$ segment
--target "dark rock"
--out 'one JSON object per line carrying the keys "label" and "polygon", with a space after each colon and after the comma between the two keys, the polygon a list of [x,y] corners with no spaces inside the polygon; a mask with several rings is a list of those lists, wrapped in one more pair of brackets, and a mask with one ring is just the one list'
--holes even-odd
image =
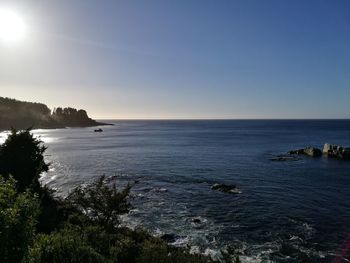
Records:
{"label": "dark rock", "polygon": [[294,156],[277,156],[273,158],[270,158],[271,161],[296,161],[301,159]]}
{"label": "dark rock", "polygon": [[322,156],[322,151],[320,149],[312,147],[308,147],[304,149],[304,154],[314,157],[318,157]]}
{"label": "dark rock", "polygon": [[230,185],[215,183],[217,184],[212,185],[211,189],[214,190],[216,190],[227,193],[241,193],[241,192],[237,187],[236,185]]}
{"label": "dark rock", "polygon": [[174,234],[162,234],[164,235],[160,236],[161,239],[168,243],[174,243],[178,237],[179,236],[177,236]]}
{"label": "dark rock", "polygon": [[205,227],[206,223],[207,223],[207,219],[200,217],[196,217],[191,219],[191,223],[192,227],[196,228],[199,229],[197,228],[201,228]]}
{"label": "dark rock", "polygon": [[293,150],[288,152],[288,154],[299,154],[297,155],[301,154],[304,154],[304,152],[305,154],[304,149],[299,149],[297,150]]}
{"label": "dark rock", "polygon": [[200,224],[203,222],[198,218],[194,218],[193,220],[192,218],[192,223],[196,224]]}
{"label": "dark rock", "polygon": [[313,147],[305,147],[307,148],[294,150],[287,152],[292,155],[294,154],[299,155],[307,155],[313,157],[318,157],[322,156],[322,151],[320,149]]}

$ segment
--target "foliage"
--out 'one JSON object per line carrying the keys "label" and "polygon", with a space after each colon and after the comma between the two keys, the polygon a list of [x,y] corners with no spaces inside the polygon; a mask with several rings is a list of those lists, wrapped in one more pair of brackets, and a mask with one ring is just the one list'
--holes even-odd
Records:
{"label": "foliage", "polygon": [[161,263],[165,262],[174,263],[190,263],[209,262],[209,258],[199,255],[195,255],[189,254],[189,252],[185,250],[179,248],[171,247],[161,240],[156,241],[152,240],[147,240],[142,244],[141,248],[141,252],[138,257],[136,262],[141,263],[150,263],[148,262],[157,263]]}
{"label": "foliage", "polygon": [[81,109],[79,110],[70,107],[64,108],[58,107],[53,110],[53,112],[52,117],[57,121],[64,124],[66,126],[78,126],[80,125],[85,126],[85,125],[90,123],[92,125],[96,124],[94,123],[96,122],[89,118],[86,111]]}
{"label": "foliage", "polygon": [[66,262],[73,263],[84,262],[88,263],[109,262],[103,256],[99,254],[91,247],[84,241],[84,237],[77,232],[71,229],[63,229],[62,231],[53,233],[49,235],[45,234],[38,235],[33,245],[30,249],[26,261],[29,263],[57,263]]}
{"label": "foliage", "polygon": [[105,181],[105,177],[102,176],[86,187],[78,187],[74,189],[72,193],[68,196],[67,200],[87,215],[94,221],[107,228],[113,228],[119,225],[119,216],[129,211],[130,206],[127,200],[131,186],[127,185],[123,190],[119,192],[115,184],[113,186],[109,186]]}
{"label": "foliage", "polygon": [[39,221],[37,227],[38,231],[45,233],[49,233],[60,228],[65,225],[67,220],[74,215],[78,214],[77,209],[68,202],[54,195],[54,191],[45,186],[40,188],[38,195],[39,195],[40,208]]}
{"label": "foliage", "polygon": [[21,260],[27,251],[28,248],[31,244],[35,234],[35,228],[39,211],[39,205],[37,197],[29,192],[20,193],[16,192],[15,181],[11,176],[8,180],[6,180],[0,176],[0,254],[2,262],[21,262]]}
{"label": "foliage", "polygon": [[39,185],[39,177],[42,172],[48,172],[49,164],[45,163],[43,154],[46,151],[46,147],[42,145],[42,141],[34,137],[29,130],[18,132],[13,129],[12,132],[4,143],[0,148],[0,174],[7,176],[12,175],[17,182],[18,189],[23,192],[27,187],[32,186],[38,189]]}
{"label": "foliage", "polygon": [[72,108],[56,108],[51,114],[51,111],[45,104],[28,102],[7,98],[0,97],[0,129],[9,129],[13,127],[17,129],[27,129],[28,127],[43,128],[61,128],[69,126],[72,127],[78,127],[95,126],[101,124],[88,117],[86,110],[79,110]]}
{"label": "foliage", "polygon": [[35,103],[20,101],[13,99],[0,97],[0,129],[9,129],[10,127],[14,127],[20,129],[31,127],[50,127],[59,125],[51,118],[51,111],[45,104],[39,103]]}
{"label": "foliage", "polygon": [[107,232],[102,226],[88,224],[81,227],[74,225],[68,225],[64,228],[56,232],[49,234],[42,234],[38,235],[32,247],[30,249],[26,261],[35,263],[40,262],[116,262],[139,263],[200,263],[209,262],[208,258],[200,255],[190,255],[188,251],[170,246],[160,239],[151,236],[143,231],[133,231],[125,229],[116,229],[112,232]]}

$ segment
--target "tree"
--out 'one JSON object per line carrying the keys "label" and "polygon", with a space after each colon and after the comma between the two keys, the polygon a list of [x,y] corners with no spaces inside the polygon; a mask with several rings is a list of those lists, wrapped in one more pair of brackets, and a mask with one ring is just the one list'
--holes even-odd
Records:
{"label": "tree", "polygon": [[28,192],[18,193],[15,186],[15,180],[11,177],[7,180],[0,176],[0,254],[1,262],[15,262],[13,263],[21,262],[29,247],[31,245],[35,235],[35,228],[39,212],[39,203],[36,196]]}
{"label": "tree", "polygon": [[86,242],[84,236],[80,235],[81,234],[73,229],[69,228],[68,229],[64,229],[58,232],[55,232],[49,235],[45,234],[39,234],[36,239],[33,245],[30,249],[27,257],[25,262],[32,263],[61,263],[63,262],[78,263],[82,262],[87,263],[104,263],[111,262],[97,252],[90,246]]}
{"label": "tree", "polygon": [[112,187],[106,183],[104,175],[97,179],[97,180],[85,187],[76,187],[73,191],[67,198],[67,200],[90,217],[92,221],[99,223],[107,229],[112,229],[119,225],[119,215],[129,212],[130,205],[127,199],[131,188],[132,187],[128,184],[120,193],[114,183]]}
{"label": "tree", "polygon": [[43,145],[41,140],[36,138],[31,134],[29,129],[19,132],[14,129],[0,148],[0,173],[7,178],[12,175],[17,182],[18,190],[23,192],[27,187],[31,186],[37,190],[40,188],[39,177],[42,172],[48,171],[49,165],[44,159],[44,153],[47,148]]}
{"label": "tree", "polygon": [[61,107],[57,107],[59,108],[55,108],[53,112],[53,115],[55,115],[59,117],[63,114],[63,111]]}

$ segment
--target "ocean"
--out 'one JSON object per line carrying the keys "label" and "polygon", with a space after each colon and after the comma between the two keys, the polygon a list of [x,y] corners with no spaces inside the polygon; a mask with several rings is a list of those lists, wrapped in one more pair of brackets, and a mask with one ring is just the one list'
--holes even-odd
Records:
{"label": "ocean", "polygon": [[[46,158],[51,164],[51,170],[42,177],[42,182],[55,189],[59,195],[65,195],[75,186],[89,183],[101,175],[116,179],[120,187],[130,182],[139,181],[132,189],[131,200],[133,207],[129,214],[123,217],[124,224],[130,227],[144,227],[155,235],[174,234],[173,245],[189,247],[193,252],[207,253],[214,258],[220,257],[221,251],[230,250],[239,255],[242,262],[331,262],[338,253],[343,253],[346,260],[350,262],[350,257],[343,248],[350,247],[350,162],[327,157],[315,158],[305,156],[293,161],[278,162],[269,160],[290,150],[311,146],[322,148],[325,143],[350,146],[350,120],[188,120],[124,121],[109,121],[115,126],[102,126],[103,133],[95,133],[93,128],[73,128],[50,130],[35,130],[34,134],[41,137],[48,147]],[[235,184],[242,192],[236,195],[210,189],[214,183]],[[6,133],[0,133],[0,141],[6,137]]]}

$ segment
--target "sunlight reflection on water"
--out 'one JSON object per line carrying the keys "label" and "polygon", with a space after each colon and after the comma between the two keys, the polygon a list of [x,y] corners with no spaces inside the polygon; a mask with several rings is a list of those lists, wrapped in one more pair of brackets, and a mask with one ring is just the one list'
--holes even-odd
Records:
{"label": "sunlight reflection on water", "polygon": [[7,138],[7,136],[8,136],[10,132],[6,131],[4,132],[0,132],[0,144],[3,144]]}
{"label": "sunlight reflection on water", "polygon": [[37,137],[41,139],[44,143],[50,143],[58,140],[58,138],[52,137],[50,137],[50,133],[49,135],[48,130],[40,129],[36,130],[33,130],[33,134]]}
{"label": "sunlight reflection on water", "polygon": [[[33,132],[34,136],[40,139],[45,143],[50,143],[54,142],[58,140],[58,138],[54,137],[50,137],[50,135],[47,130],[41,129],[36,129],[38,130],[33,130]],[[10,133],[10,131],[2,131],[4,132],[0,132],[0,144],[3,144],[6,140],[8,136]]]}

